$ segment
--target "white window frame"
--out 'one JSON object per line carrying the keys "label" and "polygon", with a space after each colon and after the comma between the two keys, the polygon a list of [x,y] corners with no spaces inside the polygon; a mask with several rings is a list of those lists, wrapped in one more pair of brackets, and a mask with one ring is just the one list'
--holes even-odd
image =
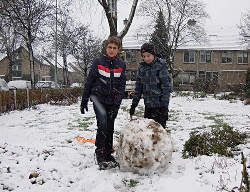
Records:
{"label": "white window frame", "polygon": [[[224,64],[232,64],[232,56],[233,58],[232,52],[222,52],[221,62]],[[225,59],[223,59],[224,57]],[[225,62],[223,61],[225,60]]]}
{"label": "white window frame", "polygon": [[[237,55],[237,60],[238,64],[248,64],[248,53],[246,52],[238,52]],[[239,60],[240,58],[242,62],[239,62]],[[243,61],[246,60],[246,62]]]}
{"label": "white window frame", "polygon": [[211,63],[211,58],[212,60],[211,53],[210,51],[209,51],[201,51],[200,54],[200,63]]}
{"label": "white window frame", "polygon": [[[184,63],[195,63],[195,52],[193,51],[186,51],[185,53],[184,51],[183,59]],[[184,60],[187,58],[189,60]]]}

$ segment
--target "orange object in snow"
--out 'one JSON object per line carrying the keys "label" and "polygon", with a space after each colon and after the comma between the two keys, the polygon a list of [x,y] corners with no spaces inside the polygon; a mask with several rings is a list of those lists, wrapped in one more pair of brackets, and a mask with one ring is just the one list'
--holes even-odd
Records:
{"label": "orange object in snow", "polygon": [[88,140],[83,137],[78,137],[75,139],[79,142],[84,143],[89,142],[93,144],[95,144],[96,139]]}

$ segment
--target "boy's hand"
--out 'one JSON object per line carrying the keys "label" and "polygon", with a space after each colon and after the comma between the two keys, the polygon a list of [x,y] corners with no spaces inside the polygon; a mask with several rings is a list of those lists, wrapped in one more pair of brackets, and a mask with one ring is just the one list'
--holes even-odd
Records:
{"label": "boy's hand", "polygon": [[80,108],[81,114],[85,114],[85,110],[88,111],[88,100],[82,100]]}
{"label": "boy's hand", "polygon": [[111,106],[110,117],[111,119],[115,119],[117,116],[120,105],[114,103],[112,107]]}
{"label": "boy's hand", "polygon": [[130,116],[132,117],[134,115],[136,106],[135,104],[132,104],[130,108]]}

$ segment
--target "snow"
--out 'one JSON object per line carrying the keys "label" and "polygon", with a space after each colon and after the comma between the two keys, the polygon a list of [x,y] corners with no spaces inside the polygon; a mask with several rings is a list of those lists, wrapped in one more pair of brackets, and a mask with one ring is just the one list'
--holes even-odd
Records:
{"label": "snow", "polygon": [[130,171],[134,173],[144,174],[148,174],[157,173],[165,171],[168,166],[172,156],[173,148],[172,139],[170,134],[158,123],[151,119],[141,118],[136,118],[126,124],[120,133],[119,144],[117,151],[117,159],[120,164],[120,169],[124,171]]}
{"label": "snow", "polygon": [[[174,147],[171,162],[166,170],[160,173],[145,175],[122,171],[118,168],[100,171],[95,163],[94,152],[95,146],[91,143],[80,143],[75,140],[79,136],[94,140],[96,132],[96,121],[92,105],[89,102],[89,111],[84,115],[80,114],[80,102],[69,106],[58,106],[47,104],[39,105],[29,110],[10,112],[12,113],[0,115],[0,191],[12,190],[16,192],[31,191],[41,192],[49,191],[100,192],[125,192],[129,191],[144,192],[180,191],[191,192],[205,192],[220,191],[224,188],[231,190],[235,187],[239,187],[241,182],[241,175],[242,167],[240,154],[232,158],[221,157],[217,155],[209,156],[199,156],[195,158],[182,159],[183,144],[189,139],[189,133],[195,129],[207,129],[216,123],[210,117],[215,117],[241,131],[250,131],[250,106],[239,101],[232,103],[226,100],[220,100],[209,97],[202,99],[189,96],[183,97],[172,95],[170,103],[170,119],[167,123],[168,130],[170,130]],[[129,110],[131,103],[131,99],[124,99],[115,122],[115,130],[114,143],[117,147],[120,132],[129,120]],[[247,164],[249,167],[250,151],[250,139],[246,144],[239,146],[248,160]],[[143,109],[143,100],[136,109],[137,112]],[[38,173],[38,178],[30,178],[33,173]],[[131,180],[138,183],[134,186],[130,185]]]}
{"label": "snow", "polygon": [[245,50],[248,48],[248,44],[245,42],[244,44],[243,38],[240,34],[240,29],[236,26],[223,26],[209,25],[211,26],[206,26],[206,31],[208,38],[208,42],[204,43],[199,43],[194,40],[192,40],[181,46],[177,48],[179,49],[183,49],[212,50]]}

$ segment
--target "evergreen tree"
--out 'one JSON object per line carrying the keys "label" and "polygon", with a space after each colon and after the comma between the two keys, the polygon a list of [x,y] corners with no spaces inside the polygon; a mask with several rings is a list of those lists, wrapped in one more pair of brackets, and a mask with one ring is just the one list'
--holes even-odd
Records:
{"label": "evergreen tree", "polygon": [[155,45],[156,53],[161,55],[162,57],[167,59],[168,62],[169,58],[168,43],[168,36],[166,27],[165,22],[164,15],[161,9],[160,9],[158,13],[158,15],[156,20],[156,24],[154,28],[154,32],[151,35],[151,40],[154,45]]}

